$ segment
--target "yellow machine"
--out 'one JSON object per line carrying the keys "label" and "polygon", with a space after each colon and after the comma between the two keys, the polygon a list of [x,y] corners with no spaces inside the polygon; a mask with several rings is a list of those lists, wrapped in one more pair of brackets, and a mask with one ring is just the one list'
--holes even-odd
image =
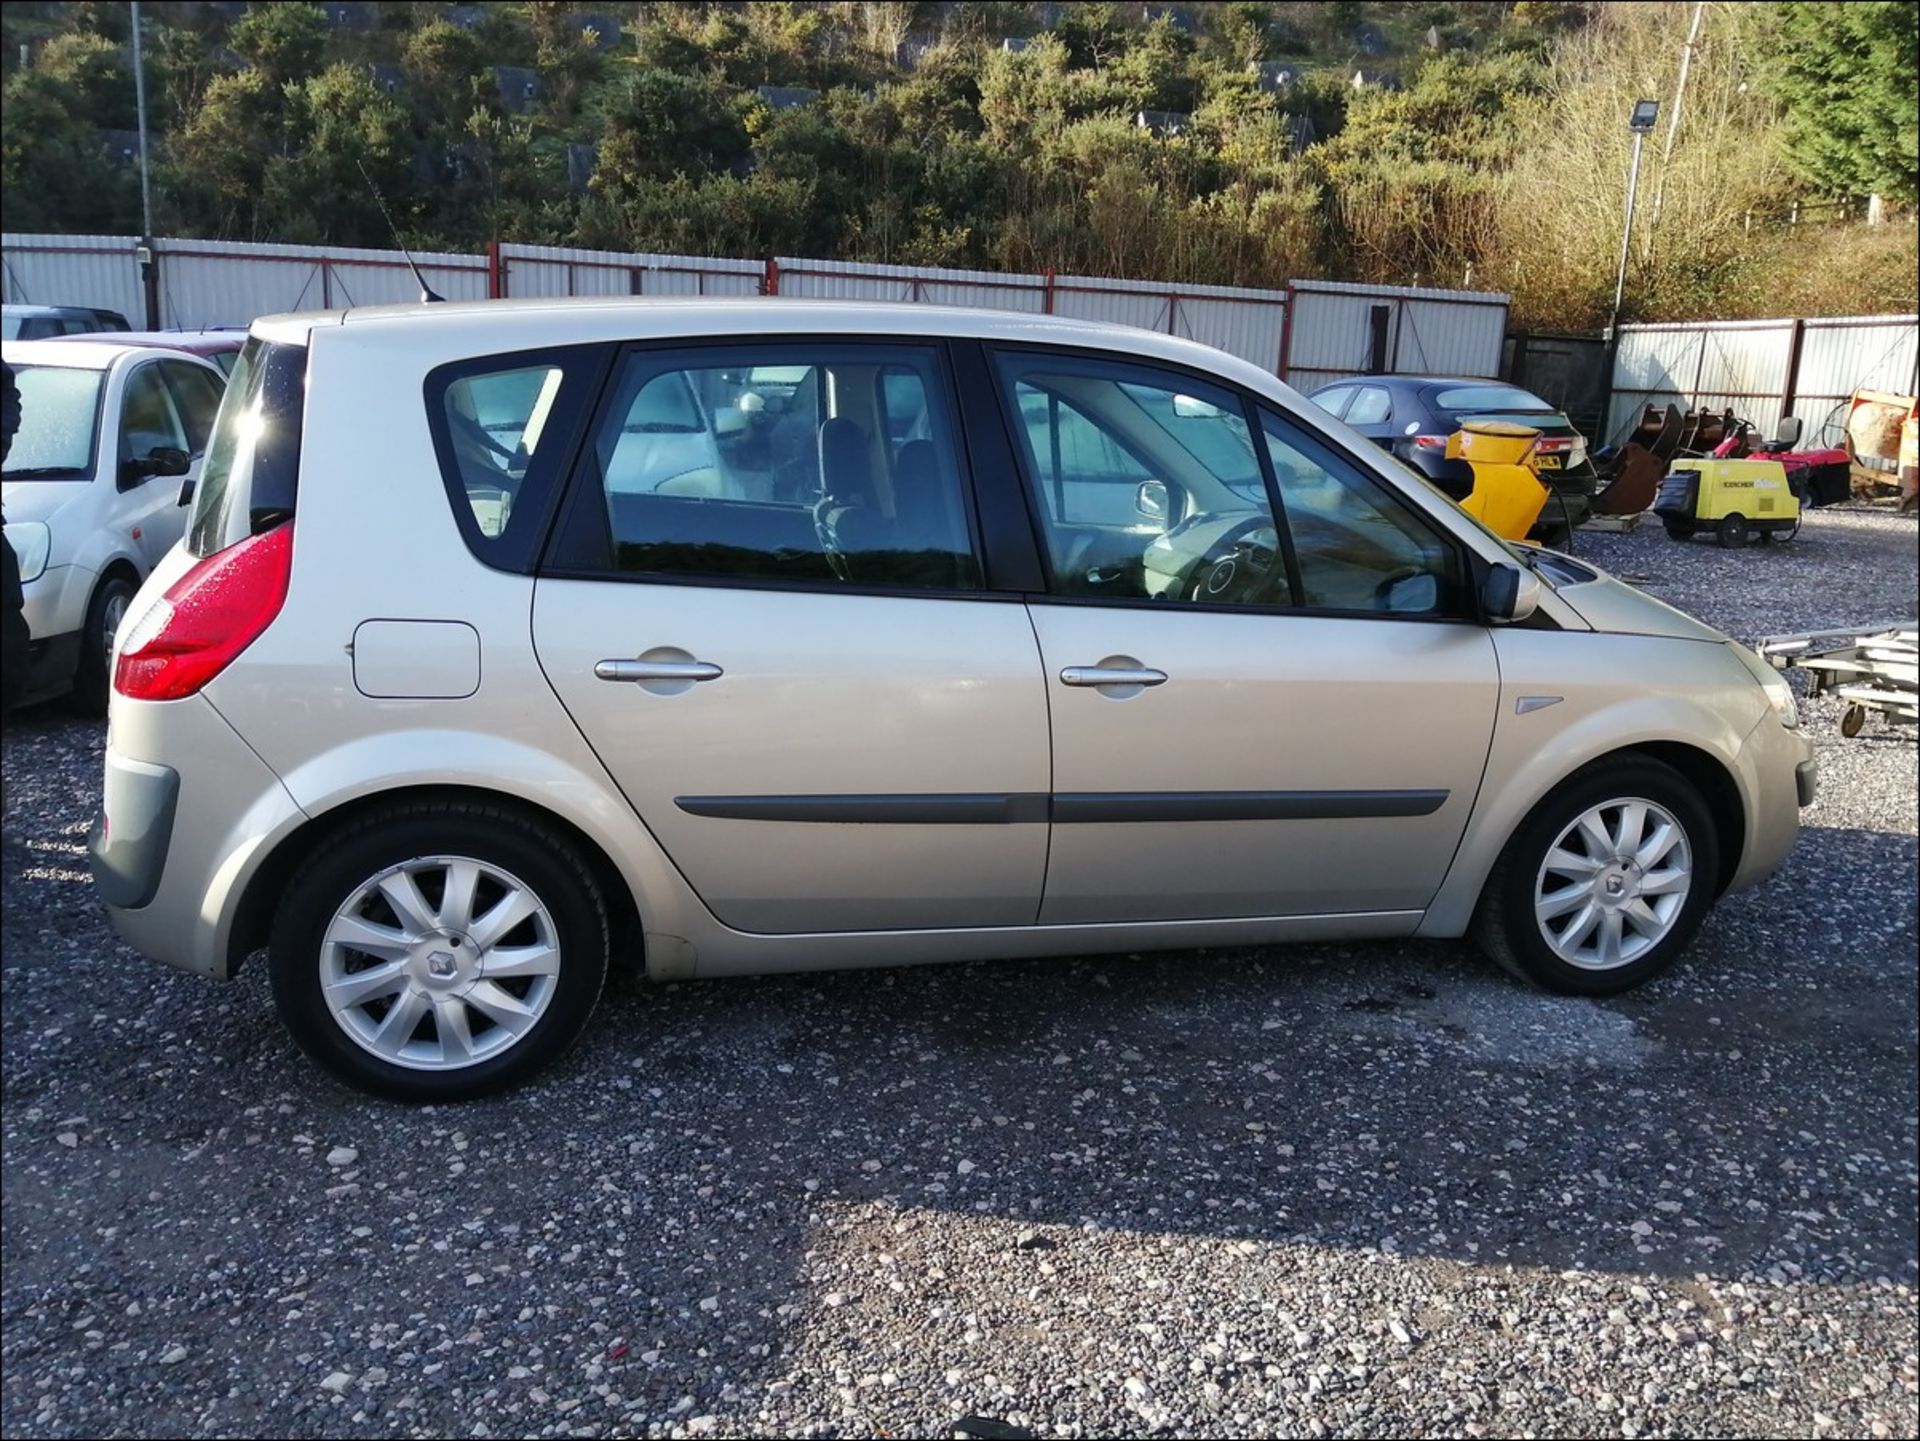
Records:
{"label": "yellow machine", "polygon": [[1524,540],[1540,516],[1551,491],[1538,477],[1536,451],[1541,432],[1531,427],[1501,421],[1470,421],[1448,438],[1446,457],[1467,462],[1473,473],[1473,490],[1458,504],[1504,539]]}
{"label": "yellow machine", "polygon": [[1651,508],[1660,517],[1670,538],[1685,541],[1704,531],[1713,531],[1721,547],[1743,548],[1755,534],[1765,543],[1777,535],[1788,539],[1800,528],[1801,500],[1789,481],[1785,466],[1777,460],[1696,458],[1672,461]]}

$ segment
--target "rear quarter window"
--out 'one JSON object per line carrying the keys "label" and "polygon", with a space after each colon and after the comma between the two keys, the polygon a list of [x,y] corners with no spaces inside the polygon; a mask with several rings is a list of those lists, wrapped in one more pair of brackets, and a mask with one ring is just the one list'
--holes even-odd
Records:
{"label": "rear quarter window", "polygon": [[[455,362],[430,371],[424,388],[427,417],[450,507],[470,551],[485,564],[509,571],[530,569],[554,499],[612,352],[607,346],[588,346],[511,353]],[[664,427],[687,425],[686,397],[665,397],[656,423]]]}

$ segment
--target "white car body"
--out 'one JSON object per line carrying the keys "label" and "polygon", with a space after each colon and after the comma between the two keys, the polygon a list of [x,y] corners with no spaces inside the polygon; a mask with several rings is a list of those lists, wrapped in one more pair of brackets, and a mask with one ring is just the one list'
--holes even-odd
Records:
{"label": "white car body", "polygon": [[158,367],[179,367],[211,377],[218,397],[226,378],[216,366],[189,354],[121,345],[109,340],[64,339],[7,344],[3,359],[18,373],[44,366],[99,374],[101,381],[92,427],[91,453],[85,466],[42,478],[15,474],[32,461],[33,401],[24,381],[22,429],[9,456],[3,495],[7,537],[21,563],[25,617],[35,649],[26,698],[37,699],[62,692],[71,685],[85,648],[83,635],[90,610],[104,582],[119,578],[136,588],[182,536],[188,510],[181,502],[183,483],[197,477],[207,432],[201,428],[196,447],[181,404],[165,389],[190,460],[185,475],[154,475],[123,486],[119,466],[125,456],[127,405],[135,387],[170,373]]}

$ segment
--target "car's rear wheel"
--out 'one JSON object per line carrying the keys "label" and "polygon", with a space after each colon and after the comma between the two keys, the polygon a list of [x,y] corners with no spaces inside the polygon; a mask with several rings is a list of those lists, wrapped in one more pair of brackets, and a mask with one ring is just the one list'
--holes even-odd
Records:
{"label": "car's rear wheel", "polygon": [[1600,763],[1574,776],[1543,801],[1517,830],[1489,875],[1474,921],[1473,934],[1482,949],[1510,971],[1553,992],[1609,996],[1635,987],[1667,968],[1692,940],[1715,896],[1719,844],[1711,814],[1693,786],[1675,770],[1650,758],[1634,757]]}
{"label": "car's rear wheel", "polygon": [[135,584],[123,575],[113,574],[101,581],[90,600],[82,631],[72,694],[72,706],[83,714],[96,716],[105,714],[111,693],[114,638],[137,591]]}
{"label": "car's rear wheel", "polygon": [[513,1086],[548,1064],[577,1038],[600,995],[608,963],[607,910],[589,869],[564,837],[512,808],[446,801],[395,806],[370,814],[327,841],[296,875],[275,917],[270,947],[273,989],[280,1014],[302,1049],[341,1080],[378,1094],[419,1101],[465,1100]]}

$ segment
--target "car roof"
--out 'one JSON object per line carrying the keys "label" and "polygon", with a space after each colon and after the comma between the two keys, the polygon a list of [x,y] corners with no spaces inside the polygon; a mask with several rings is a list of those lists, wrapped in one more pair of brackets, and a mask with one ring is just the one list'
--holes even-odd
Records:
{"label": "car roof", "polygon": [[121,357],[137,353],[136,349],[95,335],[86,335],[72,338],[52,338],[6,342],[4,348],[5,361],[14,364],[43,364],[73,368],[107,370]]}
{"label": "car roof", "polygon": [[402,326],[421,334],[437,330],[446,334],[450,353],[485,341],[486,348],[465,350],[470,354],[571,343],[750,335],[757,339],[835,334],[927,339],[948,337],[1046,343],[1153,357],[1272,384],[1273,373],[1203,344],[1158,331],[1035,313],[899,301],[863,301],[756,297],[584,297],[430,302],[265,317],[255,323],[255,334],[303,344],[312,332],[329,327]]}
{"label": "car roof", "polygon": [[104,337],[112,343],[134,348],[171,348],[198,355],[237,350],[243,347],[247,336],[243,329],[161,331],[101,332],[45,338],[66,345],[91,341],[98,342]]}
{"label": "car roof", "polygon": [[98,318],[119,313],[104,307],[69,305],[48,305],[25,303],[5,303],[0,309],[4,314],[22,317],[79,317]]}

